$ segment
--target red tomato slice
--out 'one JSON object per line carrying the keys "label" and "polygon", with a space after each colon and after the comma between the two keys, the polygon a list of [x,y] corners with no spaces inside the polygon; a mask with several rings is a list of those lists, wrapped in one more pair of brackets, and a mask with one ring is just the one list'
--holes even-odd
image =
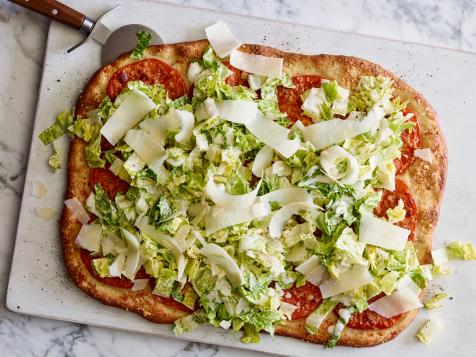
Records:
{"label": "red tomato slice", "polygon": [[[407,130],[401,134],[401,138],[403,142],[401,150],[401,157],[394,160],[395,165],[397,170],[397,174],[401,174],[403,172],[411,166],[415,160],[414,153],[415,149],[417,149],[421,147],[420,129],[419,128],[417,117],[414,115],[409,121],[415,123],[412,129],[411,133]],[[402,112],[406,115],[406,114],[411,113],[407,109]]]}
{"label": "red tomato slice", "polygon": [[117,193],[126,193],[130,186],[128,182],[125,181],[114,175],[109,169],[105,168],[93,168],[90,170],[89,181],[91,187],[94,188],[94,185],[99,183],[112,201],[114,199]]}
{"label": "red tomato slice", "polygon": [[288,116],[291,122],[293,123],[299,120],[305,125],[308,125],[312,123],[312,119],[310,117],[303,115],[301,107],[303,103],[301,96],[306,90],[321,86],[321,77],[314,75],[302,75],[293,77],[292,80],[295,88],[278,87],[278,93],[277,91],[279,108],[281,112],[285,112]]}
{"label": "red tomato slice", "polygon": [[[347,326],[354,329],[365,330],[390,328],[399,322],[403,316],[403,314],[397,315],[390,318],[386,318],[373,311],[367,309],[359,313],[354,314],[348,322]],[[383,292],[367,302],[370,304],[386,295]],[[343,306],[336,307],[335,313]]]}
{"label": "red tomato slice", "polygon": [[236,86],[240,85],[248,87],[248,82],[244,77],[244,72],[239,69],[236,68],[229,63],[229,61],[224,61],[223,63],[226,67],[232,71],[232,74],[225,79],[225,83],[230,85],[232,86]]}
{"label": "red tomato slice", "polygon": [[384,190],[381,201],[374,211],[375,215],[379,217],[387,217],[386,209],[397,207],[399,199],[402,199],[406,212],[405,219],[395,224],[412,232],[409,237],[409,241],[414,239],[414,232],[416,228],[418,216],[418,212],[416,203],[407,185],[402,180],[396,179],[395,182],[395,190],[393,191]]}
{"label": "red tomato slice", "polygon": [[170,99],[176,99],[186,94],[187,92],[186,84],[178,71],[168,64],[158,59],[146,59],[130,64],[116,71],[110,80],[107,89],[107,93],[113,102],[130,80],[131,81],[140,80],[147,84],[154,84],[159,83],[163,85],[167,91],[168,95]]}
{"label": "red tomato slice", "polygon": [[306,317],[310,315],[320,304],[322,300],[322,296],[319,287],[312,284],[307,281],[303,286],[297,287],[294,284],[291,288],[283,290],[284,294],[282,297],[282,300],[293,305],[297,306],[297,309],[293,312],[292,316],[292,320],[301,319]]}

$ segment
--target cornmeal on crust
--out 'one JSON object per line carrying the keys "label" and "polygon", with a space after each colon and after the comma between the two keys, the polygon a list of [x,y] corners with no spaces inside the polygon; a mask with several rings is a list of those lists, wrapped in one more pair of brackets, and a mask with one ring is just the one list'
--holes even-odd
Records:
{"label": "cornmeal on crust", "polygon": [[[242,45],[240,50],[251,53],[284,58],[284,71],[292,76],[307,74],[337,80],[340,85],[352,89],[357,85],[360,77],[365,75],[390,77],[394,82],[394,94],[409,103],[409,108],[417,117],[420,128],[422,147],[430,148],[434,154],[432,163],[417,159],[400,177],[410,188],[418,208],[418,221],[413,241],[421,264],[430,262],[432,233],[438,219],[439,209],[446,180],[447,154],[446,146],[434,111],[428,102],[417,92],[399,78],[377,65],[362,59],[347,56],[294,54],[259,45]],[[90,295],[105,304],[118,307],[135,312],[154,322],[163,323],[171,323],[187,313],[162,303],[148,290],[136,291],[112,287],[98,281],[86,268],[80,256],[80,250],[75,243],[75,239],[81,227],[80,223],[72,217],[71,211],[64,209],[60,224],[64,260],[68,270],[76,285]],[[145,51],[143,58],[157,58],[163,60],[180,72],[189,89],[191,85],[186,76],[189,63],[202,57],[203,50],[210,44],[205,40],[169,45],[152,46]],[[89,111],[97,108],[106,94],[107,84],[115,71],[135,61],[125,54],[112,63],[98,70],[85,87],[76,104],[75,115],[83,116]],[[70,145],[66,199],[76,197],[84,204],[90,192],[89,181],[89,169],[84,156],[85,143],[75,137]],[[409,325],[418,312],[412,311],[404,314],[403,318],[393,327],[386,329],[367,330],[345,329],[338,343],[342,345],[361,347],[372,346],[385,342],[395,337]],[[293,337],[311,342],[322,344],[329,338],[328,327],[336,321],[336,316],[333,314],[322,324],[317,334],[311,335],[305,331],[305,319],[289,321],[276,327],[276,334]]]}

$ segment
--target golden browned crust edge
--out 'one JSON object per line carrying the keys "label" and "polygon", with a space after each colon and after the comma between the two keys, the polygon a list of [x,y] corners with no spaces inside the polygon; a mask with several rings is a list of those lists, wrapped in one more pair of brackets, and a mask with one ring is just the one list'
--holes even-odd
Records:
{"label": "golden browned crust edge", "polygon": [[[421,130],[422,146],[431,148],[434,156],[431,164],[419,159],[400,177],[410,187],[418,206],[418,220],[414,242],[421,262],[426,263],[430,261],[432,233],[438,219],[440,205],[446,180],[447,162],[447,149],[435,112],[431,106],[420,94],[399,78],[378,65],[362,59],[346,56],[318,55],[314,56],[288,53],[268,47],[257,45],[243,45],[240,49],[247,52],[264,55],[284,58],[284,71],[292,75],[313,74],[336,80],[345,87],[354,88],[362,75],[382,75],[392,78],[394,82],[395,94],[409,103],[409,107],[417,116]],[[71,211],[64,209],[61,221],[61,236],[65,263],[76,285],[90,295],[108,305],[120,307],[137,313],[152,321],[163,323],[170,323],[186,313],[156,301],[150,291],[135,292],[111,287],[97,281],[84,266],[74,241],[81,225],[71,217]],[[159,58],[170,64],[180,72],[189,87],[186,72],[189,62],[200,57],[208,42],[205,40],[170,45],[152,46],[146,52],[143,58]],[[88,83],[77,101],[76,114],[80,116],[97,107],[106,93],[106,87],[110,78],[116,70],[134,61],[126,54],[112,63],[98,70]],[[70,150],[66,199],[76,197],[84,203],[89,193],[88,177],[89,169],[85,161],[83,152],[85,144],[81,140],[73,139]],[[339,341],[340,345],[360,347],[372,346],[391,340],[407,327],[418,313],[413,311],[405,314],[399,323],[388,329],[366,330],[345,329]],[[289,321],[276,327],[276,334],[321,344],[326,342],[329,336],[327,329],[337,320],[333,314],[322,325],[317,334],[311,335],[305,332],[305,320]]]}

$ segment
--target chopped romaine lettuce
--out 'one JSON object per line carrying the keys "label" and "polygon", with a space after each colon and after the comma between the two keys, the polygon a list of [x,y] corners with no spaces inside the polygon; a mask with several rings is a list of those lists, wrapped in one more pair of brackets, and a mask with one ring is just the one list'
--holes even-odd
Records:
{"label": "chopped romaine lettuce", "polygon": [[426,322],[419,331],[416,336],[422,343],[426,345],[429,344],[436,334],[440,332],[443,328],[443,324],[438,318],[434,317],[433,317]]}
{"label": "chopped romaine lettuce", "polygon": [[322,301],[318,308],[307,317],[306,322],[306,329],[309,333],[313,334],[317,333],[321,324],[334,309],[337,306],[338,302],[337,300],[330,299],[326,299]]}
{"label": "chopped romaine lettuce", "polygon": [[72,124],[74,119],[71,110],[66,110],[58,114],[56,118],[55,123],[41,133],[39,135],[40,140],[46,145],[51,143],[60,137],[67,132],[68,127]]}
{"label": "chopped romaine lettuce", "polygon": [[386,99],[389,100],[392,92],[392,81],[390,78],[381,76],[376,77],[368,76],[362,76],[360,79],[355,91],[350,95],[348,112],[354,111],[365,112],[369,111],[376,104]]}
{"label": "chopped romaine lettuce", "polygon": [[177,275],[176,271],[171,269],[161,268],[159,272],[153,292],[154,294],[159,295],[164,297],[168,297],[171,295],[175,279],[176,279]]}
{"label": "chopped romaine lettuce", "polygon": [[111,263],[110,259],[105,257],[102,258],[92,259],[92,268],[93,266],[95,272],[102,278],[109,276],[109,267]]}
{"label": "chopped romaine lettuce", "polygon": [[60,153],[60,152],[54,143],[52,144],[53,148],[53,152],[50,156],[48,162],[49,165],[53,171],[56,171],[60,169],[61,167],[61,163],[62,159]]}
{"label": "chopped romaine lettuce", "polygon": [[133,59],[141,59],[145,50],[149,47],[150,41],[152,37],[152,34],[146,31],[138,31],[136,35],[137,37],[137,43],[136,47],[132,50],[130,57]]}
{"label": "chopped romaine lettuce", "polygon": [[431,298],[423,302],[426,309],[430,309],[429,310],[438,308],[442,306],[442,301],[448,297],[448,294],[444,293],[441,293],[437,294]]}
{"label": "chopped romaine lettuce", "polygon": [[97,167],[104,167],[106,162],[105,159],[101,158],[101,137],[102,136],[98,135],[86,146],[85,151],[85,155],[87,163],[88,161],[88,166],[92,168]]}
{"label": "chopped romaine lettuce", "polygon": [[464,243],[457,241],[451,243],[446,246],[446,249],[449,259],[458,260],[476,260],[476,249],[472,243]]}

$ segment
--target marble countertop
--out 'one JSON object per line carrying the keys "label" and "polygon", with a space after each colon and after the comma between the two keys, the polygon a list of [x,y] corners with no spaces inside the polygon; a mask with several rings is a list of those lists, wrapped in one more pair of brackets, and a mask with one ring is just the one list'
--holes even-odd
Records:
{"label": "marble countertop", "polygon": [[[242,0],[174,0],[169,2],[311,25],[338,30],[472,51],[476,51],[476,0],[383,0],[379,1],[325,0],[267,0],[262,1]],[[9,3],[4,0],[0,0],[0,110],[0,223],[4,233],[0,242],[0,296],[4,301],[22,191],[28,151],[41,73],[48,26],[48,20]],[[7,311],[2,304],[0,308],[0,350],[4,356],[129,356],[133,354],[137,356],[255,356],[259,354],[234,349],[137,334],[25,316]],[[64,1],[81,10],[81,1]]]}

